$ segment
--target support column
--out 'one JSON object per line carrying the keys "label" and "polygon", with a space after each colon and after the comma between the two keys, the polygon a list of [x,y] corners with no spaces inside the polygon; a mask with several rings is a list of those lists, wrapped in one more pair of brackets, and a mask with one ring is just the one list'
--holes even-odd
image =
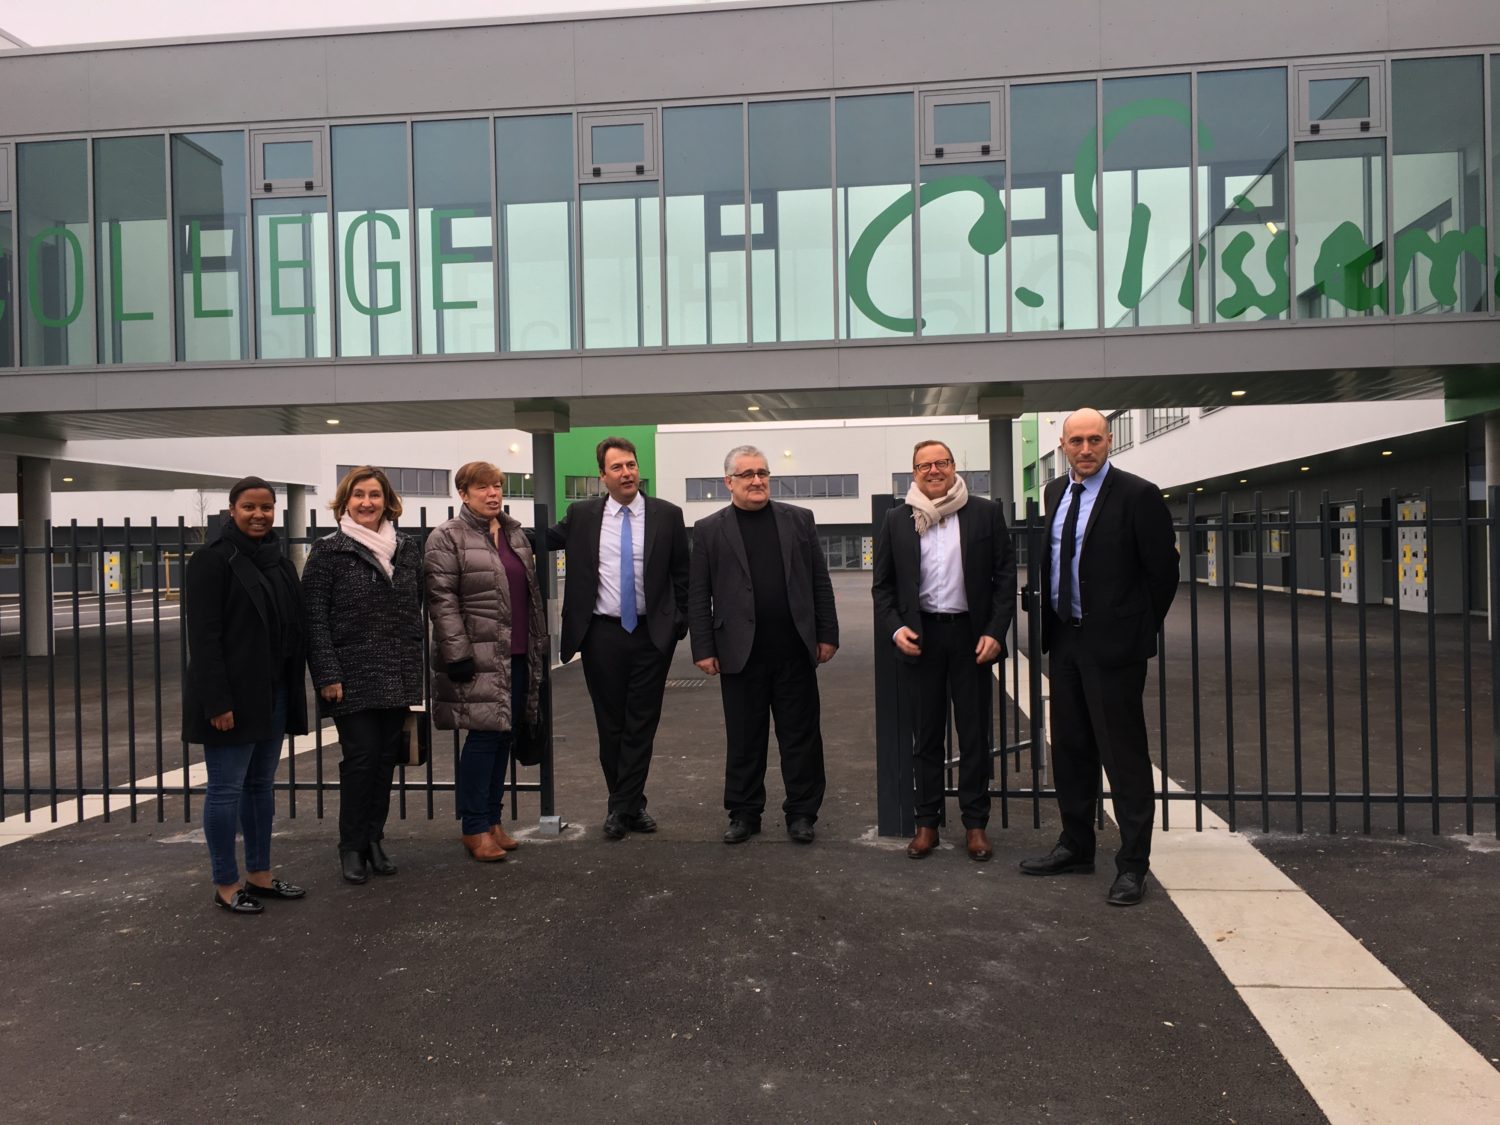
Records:
{"label": "support column", "polygon": [[300,574],[303,568],[308,552],[308,544],[295,542],[306,537],[308,523],[307,486],[289,483],[286,487],[286,503],[284,524],[289,540],[287,552]]}
{"label": "support column", "polygon": [[[19,517],[24,530],[22,544],[23,548],[48,548],[48,523],[52,518],[51,495],[51,459],[22,456],[17,458]],[[24,553],[25,603],[22,607],[24,653],[28,656],[41,656],[47,653],[52,625],[52,609],[48,586],[49,553],[45,550],[40,553]]]}
{"label": "support column", "polygon": [[[1484,418],[1484,451],[1486,498],[1492,495],[1492,490],[1500,486],[1500,410],[1486,414]],[[1500,539],[1492,525],[1490,530],[1487,555],[1489,562],[1487,591],[1493,592],[1496,588],[1495,571],[1500,550]],[[1495,627],[1500,607],[1495,604],[1495,598],[1491,595],[1488,600],[1488,617],[1491,637],[1495,636]],[[1488,511],[1490,519],[1496,518],[1496,511]]]}
{"label": "support column", "polygon": [[979,400],[979,416],[989,422],[989,437],[991,498],[1003,504],[1007,522],[1013,524],[1016,498],[1013,424],[1022,412],[1023,402],[1021,394],[1014,389],[1006,388],[981,394]]}

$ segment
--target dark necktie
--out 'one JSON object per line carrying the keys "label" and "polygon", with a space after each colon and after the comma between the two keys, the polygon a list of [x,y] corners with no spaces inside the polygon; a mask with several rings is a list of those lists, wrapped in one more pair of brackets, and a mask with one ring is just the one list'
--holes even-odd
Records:
{"label": "dark necktie", "polygon": [[1085,490],[1082,482],[1076,482],[1071,485],[1071,498],[1062,529],[1059,553],[1059,571],[1057,613],[1063,620],[1071,620],[1074,615],[1072,609],[1074,578],[1073,573],[1073,561],[1076,554],[1076,545],[1081,493]]}

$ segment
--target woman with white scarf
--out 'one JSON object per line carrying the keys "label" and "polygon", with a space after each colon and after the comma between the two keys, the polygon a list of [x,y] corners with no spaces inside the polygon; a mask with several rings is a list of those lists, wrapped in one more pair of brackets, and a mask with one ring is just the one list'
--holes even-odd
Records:
{"label": "woman with white scarf", "polygon": [[393,876],[397,870],[382,843],[404,723],[410,706],[422,701],[422,650],[421,551],[414,538],[398,533],[390,520],[400,517],[402,504],[382,469],[359,465],[341,480],[330,506],[339,520],[339,530],[314,542],[302,578],[307,615],[308,661],[323,713],[335,719],[341,745],[339,840],[340,870],[345,881],[362,885],[371,873]]}

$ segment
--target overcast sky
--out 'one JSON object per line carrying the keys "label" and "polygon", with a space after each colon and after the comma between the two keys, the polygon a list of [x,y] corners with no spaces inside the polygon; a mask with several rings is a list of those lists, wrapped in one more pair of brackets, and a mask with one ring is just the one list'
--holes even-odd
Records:
{"label": "overcast sky", "polygon": [[710,0],[423,0],[419,4],[408,0],[257,0],[253,3],[234,3],[229,0],[7,0],[0,4],[0,28],[33,46],[242,33],[247,32],[500,17],[552,12],[596,11],[605,9],[674,6],[685,2],[704,3]]}

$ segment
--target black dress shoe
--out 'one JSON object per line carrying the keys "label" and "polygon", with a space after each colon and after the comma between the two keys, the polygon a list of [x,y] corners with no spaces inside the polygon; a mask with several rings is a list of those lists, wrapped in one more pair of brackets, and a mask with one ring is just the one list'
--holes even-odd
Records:
{"label": "black dress shoe", "polygon": [[802,844],[811,844],[815,838],[814,822],[810,818],[800,817],[788,821],[786,828],[788,835],[794,842]]}
{"label": "black dress shoe", "polygon": [[737,819],[731,820],[728,828],[723,836],[723,842],[727,844],[739,844],[745,842],[752,836],[760,832],[760,823]]}
{"label": "black dress shoe", "polygon": [[344,880],[353,884],[362,884],[367,881],[369,873],[366,858],[362,853],[354,851],[340,851],[341,874]]}
{"label": "black dress shoe", "polygon": [[384,850],[381,841],[372,841],[367,850],[366,857],[371,871],[375,874],[381,876],[394,876],[398,870],[397,865],[392,861]]}
{"label": "black dress shoe", "polygon": [[1067,873],[1094,873],[1094,861],[1092,857],[1084,857],[1059,843],[1047,856],[1022,860],[1019,865],[1022,872],[1029,875],[1046,876]]}
{"label": "black dress shoe", "polygon": [[214,901],[217,906],[233,913],[242,914],[257,914],[263,912],[264,906],[255,898],[250,896],[243,888],[235,892],[228,901],[220,897],[217,890],[214,895]]}
{"label": "black dress shoe", "polygon": [[1116,878],[1112,884],[1107,897],[1108,904],[1115,906],[1132,906],[1142,902],[1146,888],[1146,873],[1122,872]]}
{"label": "black dress shoe", "polygon": [[603,835],[609,840],[620,840],[624,838],[629,830],[625,813],[611,812],[606,817],[602,826]]}
{"label": "black dress shoe", "polygon": [[658,826],[654,818],[644,810],[642,810],[627,817],[626,822],[629,830],[640,833],[651,833],[656,831]]}
{"label": "black dress shoe", "polygon": [[268,886],[261,886],[247,882],[244,889],[247,893],[260,898],[273,898],[287,900],[293,900],[305,897],[306,891],[302,887],[291,884],[280,879],[273,879]]}

